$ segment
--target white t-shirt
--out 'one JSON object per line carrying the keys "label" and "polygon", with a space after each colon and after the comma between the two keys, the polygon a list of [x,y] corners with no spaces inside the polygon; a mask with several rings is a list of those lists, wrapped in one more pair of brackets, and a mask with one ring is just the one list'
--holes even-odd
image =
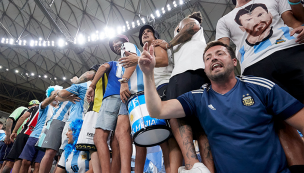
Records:
{"label": "white t-shirt", "polygon": [[173,57],[174,61],[174,68],[171,77],[176,76],[174,75],[180,74],[188,70],[193,70],[202,69],[206,68],[203,59],[203,55],[205,47],[206,47],[206,43],[204,35],[203,28],[202,28],[195,34],[194,34],[192,38],[188,41],[184,43],[182,43],[173,47],[173,51],[174,55]]}
{"label": "white t-shirt", "polygon": [[170,49],[167,50],[168,60],[168,66],[164,67],[155,67],[154,70],[154,75],[155,83],[156,87],[160,86],[160,85],[165,83],[169,83],[169,80],[171,76],[173,68],[172,54]]}
{"label": "white t-shirt", "polygon": [[[224,16],[218,21],[216,31],[216,40],[224,37],[228,37],[236,44],[236,55],[241,64],[241,70],[243,74],[244,69],[258,62],[277,51],[300,45],[294,41],[296,41],[297,34],[290,36],[291,28],[284,24],[284,22],[280,15],[287,11],[292,9],[286,0],[253,0],[241,7],[236,8],[226,15]],[[251,15],[247,12],[251,11]]]}
{"label": "white t-shirt", "polygon": [[70,172],[84,173],[88,171],[89,169],[89,164],[90,156],[89,151],[82,151],[78,152],[75,156],[74,151],[72,151],[68,157],[69,158],[65,159],[65,152],[63,152],[57,166],[64,169],[65,168],[67,172],[72,173]]}

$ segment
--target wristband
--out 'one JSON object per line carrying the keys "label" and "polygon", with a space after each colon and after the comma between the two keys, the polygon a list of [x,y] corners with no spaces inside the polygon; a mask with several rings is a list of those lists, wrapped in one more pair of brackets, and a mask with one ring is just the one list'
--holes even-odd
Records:
{"label": "wristband", "polygon": [[301,3],[301,0],[300,1],[295,3],[293,2],[291,2],[288,0],[288,3],[291,5],[297,5]]}

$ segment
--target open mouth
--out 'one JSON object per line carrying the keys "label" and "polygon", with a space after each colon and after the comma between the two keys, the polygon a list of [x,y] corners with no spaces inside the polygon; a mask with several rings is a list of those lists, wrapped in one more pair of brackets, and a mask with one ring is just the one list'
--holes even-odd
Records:
{"label": "open mouth", "polygon": [[218,63],[216,63],[212,65],[212,71],[218,69],[222,68],[223,67],[222,64]]}
{"label": "open mouth", "polygon": [[143,39],[145,39],[149,38],[149,36],[144,36]]}

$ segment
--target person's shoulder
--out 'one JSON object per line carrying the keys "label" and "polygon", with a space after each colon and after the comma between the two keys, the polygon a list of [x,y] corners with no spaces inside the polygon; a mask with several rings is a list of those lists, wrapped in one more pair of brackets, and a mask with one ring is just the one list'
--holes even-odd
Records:
{"label": "person's shoulder", "polygon": [[240,76],[238,77],[240,81],[247,85],[249,85],[253,87],[262,88],[269,90],[273,90],[272,89],[275,85],[275,83],[265,78],[253,76]]}

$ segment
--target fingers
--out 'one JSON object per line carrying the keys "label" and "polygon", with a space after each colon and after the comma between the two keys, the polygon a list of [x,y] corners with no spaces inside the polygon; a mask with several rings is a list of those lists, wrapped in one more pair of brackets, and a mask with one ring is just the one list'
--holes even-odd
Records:
{"label": "fingers", "polygon": [[127,101],[127,98],[124,92],[122,92],[121,95],[121,99],[123,102],[124,104],[126,99]]}
{"label": "fingers", "polygon": [[151,56],[154,56],[154,46],[152,44],[149,48],[149,52]]}
{"label": "fingers", "polygon": [[143,49],[144,51],[148,51],[148,45],[147,41],[144,45]]}
{"label": "fingers", "polygon": [[297,39],[296,42],[299,43],[303,43],[304,39],[304,29],[300,30],[302,31],[298,31],[300,32],[298,36],[297,35]]}

